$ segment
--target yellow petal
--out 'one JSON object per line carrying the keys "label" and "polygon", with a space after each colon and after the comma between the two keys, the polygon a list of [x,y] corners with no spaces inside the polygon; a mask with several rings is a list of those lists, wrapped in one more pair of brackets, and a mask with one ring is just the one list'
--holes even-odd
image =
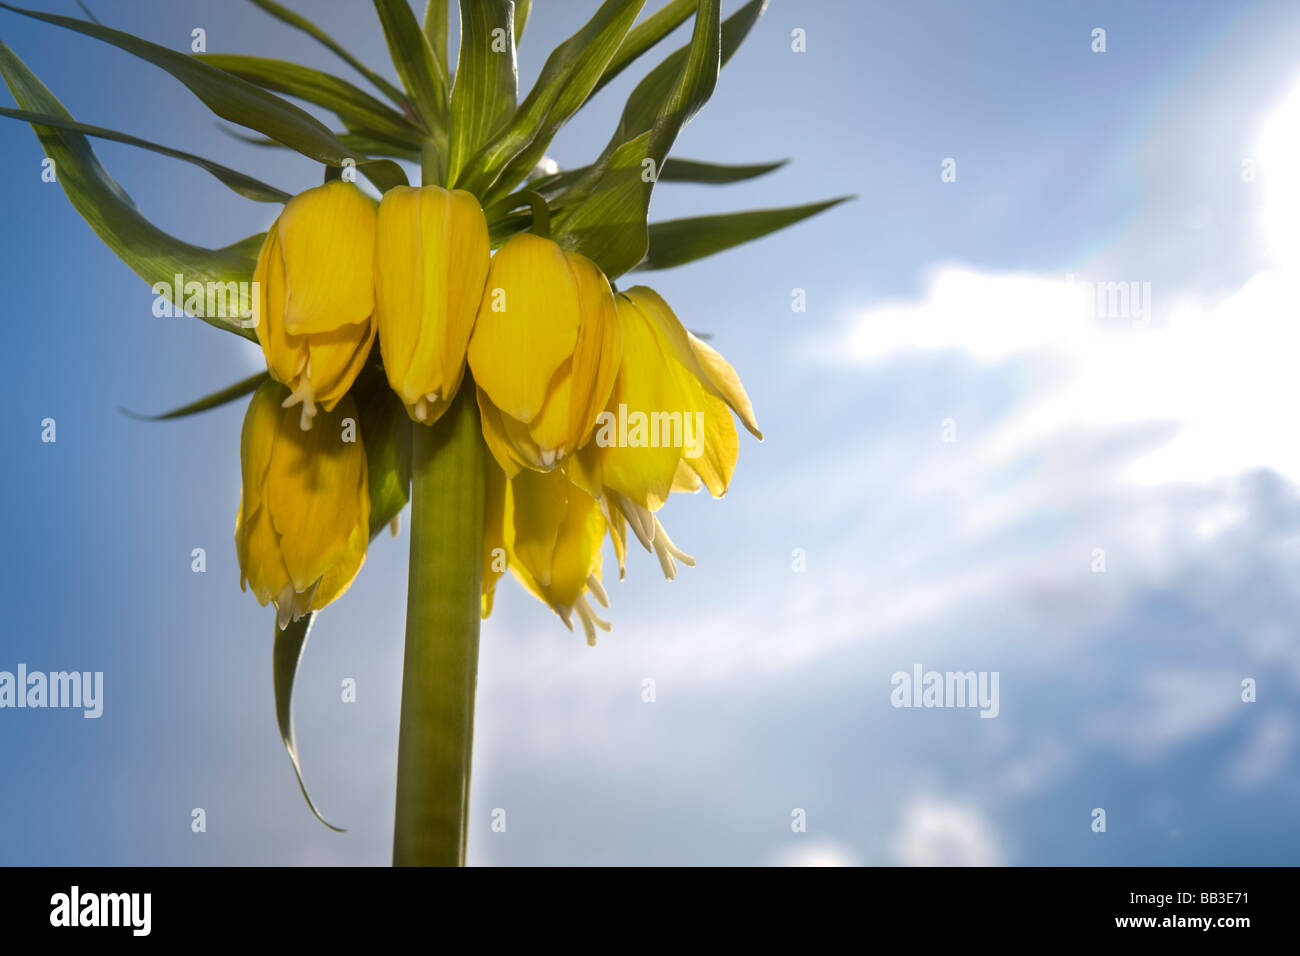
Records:
{"label": "yellow petal", "polygon": [[415,419],[431,425],[455,395],[463,376],[467,347],[489,267],[489,240],[486,220],[476,197],[462,190],[448,190],[432,186],[398,187],[386,193],[380,206],[376,248],[376,318],[388,380]]}
{"label": "yellow petal", "polygon": [[651,414],[676,412],[680,415],[696,410],[688,381],[666,357],[654,329],[631,300],[621,294],[616,301],[622,336],[622,362],[609,404],[595,431],[592,445],[596,447],[604,486],[623,493],[650,510],[657,510],[669,496],[683,449],[660,443],[659,447],[650,446],[649,422]]}
{"label": "yellow petal", "polygon": [[272,228],[263,243],[254,276],[261,300],[260,315],[255,331],[265,357],[269,373],[279,382],[293,387],[298,374],[306,360],[306,341],[288,335],[284,329],[283,319],[286,295],[283,260],[281,255],[277,229]]}
{"label": "yellow petal", "polygon": [[476,381],[500,411],[520,422],[530,422],[540,412],[555,373],[575,348],[580,318],[580,305],[576,280],[560,247],[551,241],[524,232],[509,239],[494,255],[468,349],[469,363]]}
{"label": "yellow petal", "polygon": [[353,400],[345,396],[333,414],[321,414],[311,431],[300,430],[294,410],[286,408],[268,472],[266,487],[266,504],[281,540],[281,550],[295,591],[306,592],[335,564],[355,561],[354,531],[369,528],[369,498],[366,492],[366,459],[361,441],[344,441],[343,418],[358,418]]}
{"label": "yellow petal", "polygon": [[607,278],[592,261],[576,253],[565,253],[577,282],[582,317],[571,366],[571,384],[570,417],[564,451],[571,452],[581,447],[591,435],[597,414],[605,407],[613,387],[622,357],[622,338],[615,301]]}
{"label": "yellow petal", "polygon": [[353,184],[339,180],[308,190],[288,201],[274,228],[279,235],[288,286],[284,320],[286,332],[295,335],[328,332],[369,320],[374,308],[375,203]]}
{"label": "yellow petal", "polygon": [[664,343],[665,351],[689,370],[712,392],[727,402],[754,435],[761,439],[750,401],[736,372],[719,353],[688,332],[663,298],[655,291],[643,286],[636,286],[623,293],[653,325]]}

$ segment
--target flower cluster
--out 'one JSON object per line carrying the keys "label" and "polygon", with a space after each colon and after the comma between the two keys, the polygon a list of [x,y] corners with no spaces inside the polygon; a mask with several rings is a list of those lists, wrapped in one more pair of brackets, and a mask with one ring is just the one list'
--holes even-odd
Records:
{"label": "flower cluster", "polygon": [[518,232],[492,254],[485,213],[472,193],[433,186],[390,188],[377,204],[349,182],[335,180],[291,199],[264,240],[255,277],[261,297],[257,336],[273,379],[254,396],[245,422],[242,449],[243,493],[236,536],[243,577],[261,603],[275,603],[281,626],[331,602],[348,587],[363,563],[369,522],[363,437],[339,438],[355,415],[348,392],[366,364],[376,337],[387,381],[417,428],[435,424],[456,397],[469,367],[487,449],[482,614],[490,614],[496,583],[507,568],[572,628],[575,615],[590,642],[608,626],[591,605],[609,606],[601,580],[601,548],[608,535],[623,576],[629,529],[672,579],[678,562],[694,564],[670,539],[657,514],[673,492],[725,493],[737,461],[738,439],[733,413],[760,439],[753,411],[736,372],[718,353],[687,330],[659,294],[643,286],[616,293],[596,263],[539,235]]}

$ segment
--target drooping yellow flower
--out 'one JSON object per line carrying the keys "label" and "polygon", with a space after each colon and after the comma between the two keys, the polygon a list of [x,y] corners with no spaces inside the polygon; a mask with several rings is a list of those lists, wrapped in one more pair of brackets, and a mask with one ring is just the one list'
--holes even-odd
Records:
{"label": "drooping yellow flower", "polygon": [[468,349],[468,360],[476,381],[485,441],[509,477],[524,467],[544,472],[588,442],[597,413],[604,407],[613,384],[622,350],[613,293],[605,276],[590,258],[563,250],[556,242],[523,232],[509,239],[494,255]]}
{"label": "drooping yellow flower", "polygon": [[301,428],[309,429],[318,404],[329,412],[347,391],[364,364],[374,338],[374,290],[373,271],[376,215],[374,202],[352,184],[339,180],[305,191],[289,201],[263,241],[254,277],[259,293],[259,312],[256,330],[271,376],[292,389],[285,406],[301,404]]}
{"label": "drooping yellow flower", "polygon": [[735,469],[739,445],[732,410],[761,441],[751,403],[735,370],[720,354],[688,331],[659,295],[647,287],[635,287],[615,297],[623,344],[622,362],[608,403],[598,416],[594,438],[568,470],[571,479],[602,500],[622,569],[627,526],[644,546],[656,554],[667,577],[674,577],[677,559],[693,565],[693,561],[673,544],[656,515],[672,492],[695,491],[703,484],[715,498],[724,495]]}
{"label": "drooping yellow flower", "polygon": [[357,428],[357,412],[351,396],[341,398],[333,412],[320,411],[314,429],[302,430],[295,411],[282,405],[285,389],[269,380],[254,393],[246,414],[241,437],[242,489],[235,538],[241,573],[241,590],[250,587],[260,604],[274,603],[280,628],[309,612],[327,606],[346,590],[364,562],[369,533],[369,502],[366,455]]}
{"label": "drooping yellow flower", "polygon": [[431,425],[457,393],[465,369],[466,351],[489,269],[490,247],[487,222],[477,199],[469,192],[432,186],[396,187],[386,192],[379,206],[375,255],[375,317],[383,360],[390,385],[401,398],[413,419]]}
{"label": "drooping yellow flower", "polygon": [[571,482],[558,469],[544,474],[523,468],[509,481],[504,494],[503,539],[511,571],[529,591],[551,607],[571,630],[575,614],[590,644],[595,644],[596,630],[610,631],[610,624],[597,615],[587,598],[590,593],[602,607],[608,607],[608,599],[600,580],[601,548],[607,525],[598,502]]}

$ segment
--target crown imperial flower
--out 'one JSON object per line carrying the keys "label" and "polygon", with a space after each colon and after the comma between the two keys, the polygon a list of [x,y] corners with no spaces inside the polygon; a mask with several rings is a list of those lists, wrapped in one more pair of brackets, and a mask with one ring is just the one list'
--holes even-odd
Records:
{"label": "crown imperial flower", "polygon": [[340,399],[333,413],[319,411],[317,428],[301,430],[295,411],[282,405],[283,386],[268,380],[252,395],[240,437],[242,489],[235,534],[243,590],[250,587],[260,604],[274,603],[280,628],[333,602],[347,589],[365,561],[370,508],[365,451],[355,427],[357,413],[351,396]]}
{"label": "crown imperial flower", "polygon": [[508,240],[494,255],[467,355],[477,384],[485,441],[509,477],[523,468],[545,471],[583,446],[591,436],[597,413],[603,408],[612,388],[622,348],[613,294],[606,277],[591,260],[536,235],[521,233]]}
{"label": "crown imperial flower", "polygon": [[309,429],[318,405],[329,412],[352,385],[366,359],[376,331],[372,322],[375,296],[373,278],[376,215],[374,202],[351,183],[337,180],[306,191],[291,199],[266,235],[253,277],[260,294],[260,319],[255,330],[272,377],[292,389],[285,406],[301,405],[300,427]]}
{"label": "crown imperial flower", "polygon": [[464,374],[466,351],[488,270],[490,253],[488,226],[478,199],[468,192],[431,185],[420,187],[397,187],[386,192],[379,206],[375,258],[375,318],[383,361],[391,387],[399,395],[414,420],[429,424],[438,419],[456,394]]}

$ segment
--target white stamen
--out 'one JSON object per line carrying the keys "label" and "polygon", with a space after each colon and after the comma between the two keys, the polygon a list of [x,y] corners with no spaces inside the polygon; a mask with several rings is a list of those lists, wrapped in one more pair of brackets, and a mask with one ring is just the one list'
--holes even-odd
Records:
{"label": "white stamen", "polygon": [[594,573],[588,576],[587,584],[588,588],[601,606],[607,609],[610,607],[607,593],[598,577]]}

